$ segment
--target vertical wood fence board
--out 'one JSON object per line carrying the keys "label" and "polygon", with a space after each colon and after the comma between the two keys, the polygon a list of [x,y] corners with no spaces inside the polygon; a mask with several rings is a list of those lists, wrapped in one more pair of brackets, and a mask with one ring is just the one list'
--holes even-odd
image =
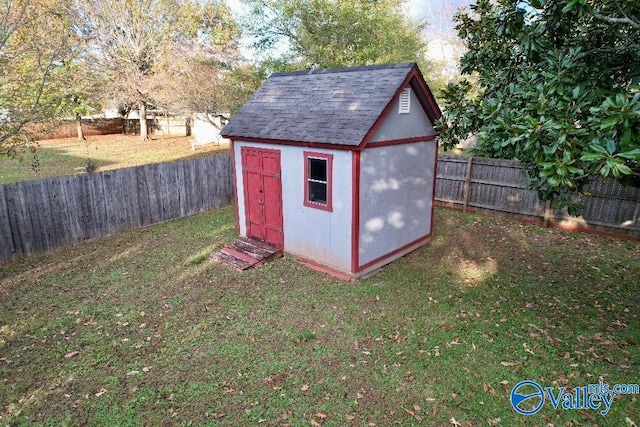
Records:
{"label": "vertical wood fence board", "polygon": [[180,204],[179,200],[180,194],[178,188],[177,177],[175,165],[171,165],[175,167],[170,168],[165,164],[161,165],[165,171],[165,176],[167,180],[167,189],[166,193],[169,207],[167,219],[170,220],[179,217],[180,213]]}
{"label": "vertical wood fence board", "polygon": [[146,167],[142,167],[138,168],[135,168],[137,197],[139,206],[139,220],[141,225],[144,226],[152,224],[151,206],[150,199],[150,194],[148,186],[149,185],[145,171],[146,171]]}
{"label": "vertical wood fence board", "polygon": [[147,216],[151,224],[161,221],[161,209],[162,211],[161,201],[159,198],[160,186],[156,168],[152,167],[154,165],[147,165],[142,168],[144,176],[144,180],[146,184],[146,188],[148,195],[149,211]]}
{"label": "vertical wood fence board", "polygon": [[109,227],[109,234],[121,231],[126,229],[126,214],[124,206],[121,206],[120,202],[122,199],[122,192],[120,187],[119,176],[116,171],[109,171],[103,175],[103,192]]}
{"label": "vertical wood fence board", "polygon": [[53,216],[53,220],[59,246],[62,245],[73,243],[71,236],[71,227],[69,215],[69,212],[65,203],[65,197],[63,191],[63,184],[61,179],[55,178],[47,180],[48,186],[49,203],[51,206],[51,215]]}
{"label": "vertical wood fence board", "polygon": [[31,222],[29,213],[25,208],[24,195],[23,186],[18,184],[16,185],[8,186],[6,190],[8,208],[11,218],[11,222],[14,228],[13,233],[16,250],[23,254],[31,254],[33,246],[32,241],[33,240]]}
{"label": "vertical wood fence board", "polygon": [[102,176],[98,174],[83,175],[85,208],[85,239],[93,237],[97,238],[107,234],[106,217],[102,184]]}
{"label": "vertical wood fence board", "polygon": [[[29,199],[37,202],[37,191],[33,182],[24,182],[17,184],[20,189],[21,195],[21,203],[26,214],[24,224],[25,227],[29,227],[29,232],[31,236],[29,239],[30,253],[35,253],[46,250],[46,247],[44,243],[45,238],[43,237],[44,231],[40,220],[42,215],[38,210],[37,203],[29,203]],[[28,198],[24,196],[28,194]]]}
{"label": "vertical wood fence board", "polygon": [[95,196],[96,212],[98,216],[95,218],[96,224],[96,228],[100,230],[101,235],[95,237],[100,237],[108,235],[113,232],[113,228],[109,218],[109,212],[107,206],[107,198],[105,194],[105,175],[102,173],[96,175],[94,180],[90,181],[94,189],[93,195]]}
{"label": "vertical wood fence board", "polygon": [[213,190],[211,184],[211,177],[213,172],[211,169],[211,165],[214,163],[210,161],[204,161],[198,164],[199,178],[201,183],[200,192],[200,196],[202,199],[202,205],[207,209],[211,209],[213,205],[211,202],[212,197],[211,193]]}
{"label": "vertical wood fence board", "polygon": [[211,187],[209,193],[211,205],[213,207],[217,206],[220,202],[219,198],[217,197],[217,193],[222,186],[222,183],[220,179],[222,166],[220,162],[217,162],[210,165],[209,169],[209,183]]}
{"label": "vertical wood fence board", "polygon": [[180,161],[176,163],[176,170],[177,188],[179,211],[179,216],[183,217],[188,215],[188,203],[189,201],[187,197],[186,187],[188,184],[185,174],[185,161]]}
{"label": "vertical wood fence board", "polygon": [[141,208],[140,204],[136,168],[127,168],[125,169],[121,169],[125,183],[124,187],[126,188],[127,192],[128,221],[130,228],[140,228],[143,224],[140,212]]}
{"label": "vertical wood fence board", "polygon": [[187,211],[187,215],[192,215],[200,212],[202,204],[199,198],[197,174],[197,165],[203,162],[193,162],[193,167],[186,167],[190,164],[186,163],[184,168],[186,184],[185,188]]}
{"label": "vertical wood fence board", "polygon": [[159,208],[160,221],[166,221],[169,217],[168,212],[170,208],[169,203],[167,196],[169,190],[166,177],[164,172],[164,168],[161,167],[161,165],[154,165],[155,172],[157,173],[158,185],[157,193],[159,204],[160,210]]}
{"label": "vertical wood fence board", "polygon": [[215,183],[217,187],[217,191],[213,194],[217,197],[215,197],[215,201],[216,207],[229,202],[229,199],[225,198],[222,192],[226,192],[228,195],[230,191],[229,180],[230,175],[231,177],[231,170],[229,166],[229,161],[224,162],[216,162],[216,175]]}
{"label": "vertical wood fence board", "polygon": [[40,231],[38,232],[34,230],[34,232],[40,234],[40,239],[42,239],[44,246],[43,250],[51,249],[57,247],[59,243],[59,240],[52,215],[49,214],[52,210],[50,203],[48,188],[48,180],[33,181],[34,188],[32,194],[32,201],[35,206],[39,224],[40,226]]}
{"label": "vertical wood fence board", "polygon": [[9,213],[4,186],[0,186],[0,260],[7,260],[13,257],[17,252],[14,243],[14,239],[12,231],[11,219]]}
{"label": "vertical wood fence board", "polygon": [[[57,214],[60,205],[64,205],[64,200],[59,205],[53,204],[50,195],[52,178],[46,180],[26,182],[20,184],[25,186],[21,189],[29,196],[27,208],[32,219],[33,242],[34,252],[40,252],[55,248],[62,244],[66,243],[67,234],[61,237],[59,230],[65,221],[65,217],[61,214]],[[62,197],[58,187],[56,197]]]}
{"label": "vertical wood fence board", "polygon": [[82,197],[79,186],[77,185],[78,181],[77,177],[73,176],[74,177],[66,177],[62,178],[62,192],[70,226],[70,237],[71,243],[77,243],[84,240],[84,236],[81,218],[81,204],[80,200]]}
{"label": "vertical wood fence board", "polygon": [[113,181],[112,181],[117,199],[112,200],[112,207],[116,210],[117,224],[116,232],[127,230],[131,228],[130,208],[129,204],[130,202],[126,185],[126,175],[123,173],[124,169],[116,169],[113,174]]}
{"label": "vertical wood fence board", "polygon": [[131,169],[127,168],[128,169],[122,169],[116,170],[117,180],[121,190],[121,196],[124,203],[124,209],[122,209],[122,230],[127,230],[136,228],[135,210],[134,203],[131,193],[130,182],[130,173]]}

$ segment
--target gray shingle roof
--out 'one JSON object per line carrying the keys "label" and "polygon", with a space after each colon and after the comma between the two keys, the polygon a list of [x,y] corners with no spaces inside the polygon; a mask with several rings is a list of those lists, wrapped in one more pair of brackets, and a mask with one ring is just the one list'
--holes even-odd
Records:
{"label": "gray shingle roof", "polygon": [[359,145],[399,88],[415,64],[411,63],[338,69],[305,71],[272,74],[268,79],[225,127],[221,133],[222,136],[240,139],[244,137],[291,141],[325,143],[348,145]]}

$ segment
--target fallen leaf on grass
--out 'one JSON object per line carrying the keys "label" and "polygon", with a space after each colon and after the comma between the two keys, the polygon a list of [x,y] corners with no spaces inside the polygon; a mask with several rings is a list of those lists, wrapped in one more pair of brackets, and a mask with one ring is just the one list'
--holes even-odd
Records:
{"label": "fallen leaf on grass", "polygon": [[107,391],[106,389],[103,388],[98,392],[94,394],[96,395],[94,396],[99,397],[106,393]]}
{"label": "fallen leaf on grass", "polygon": [[501,422],[501,418],[496,418],[492,419],[488,419],[487,422],[489,426],[496,426],[500,424]]}
{"label": "fallen leaf on grass", "polygon": [[311,420],[311,426],[314,427],[321,427],[321,424],[320,424],[314,420]]}
{"label": "fallen leaf on grass", "polygon": [[74,357],[80,354],[79,351],[74,351],[67,353],[64,357],[65,359],[69,359]]}
{"label": "fallen leaf on grass", "polygon": [[463,424],[460,424],[453,416],[449,421],[452,425],[456,427],[459,427]]}
{"label": "fallen leaf on grass", "polygon": [[139,371],[135,370],[133,370],[128,372],[127,371],[126,376],[131,376],[135,375],[139,373]]}
{"label": "fallen leaf on grass", "polygon": [[305,384],[305,386],[304,384],[301,388],[301,391],[308,391],[310,388],[310,386]]}
{"label": "fallen leaf on grass", "polygon": [[317,413],[314,415],[318,418],[323,420],[327,418],[327,415],[323,413]]}
{"label": "fallen leaf on grass", "polygon": [[422,417],[418,414],[417,414],[413,411],[402,407],[402,408],[406,413],[414,418],[418,421],[422,421]]}
{"label": "fallen leaf on grass", "polygon": [[345,414],[345,418],[349,421],[351,421],[355,420],[356,417],[352,415],[347,414],[346,416]]}
{"label": "fallen leaf on grass", "polygon": [[502,366],[509,367],[518,365],[518,362],[510,362],[505,361],[501,362],[501,364]]}

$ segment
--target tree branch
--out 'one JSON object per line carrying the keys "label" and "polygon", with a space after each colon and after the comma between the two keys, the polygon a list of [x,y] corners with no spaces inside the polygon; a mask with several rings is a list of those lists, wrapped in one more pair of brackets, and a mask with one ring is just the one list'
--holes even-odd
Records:
{"label": "tree branch", "polygon": [[640,29],[640,23],[636,22],[628,17],[621,18],[615,17],[606,16],[596,12],[594,12],[593,16],[598,19],[613,24],[626,24],[631,26],[636,29]]}

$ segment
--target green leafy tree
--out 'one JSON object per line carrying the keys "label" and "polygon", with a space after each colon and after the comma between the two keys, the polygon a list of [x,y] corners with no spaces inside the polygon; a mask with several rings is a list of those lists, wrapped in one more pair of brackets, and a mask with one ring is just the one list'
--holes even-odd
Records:
{"label": "green leafy tree", "polygon": [[425,57],[426,46],[423,39],[425,23],[412,21],[403,14],[404,0],[244,0],[251,10],[247,21],[248,33],[254,37],[256,48],[270,57],[264,64],[274,70],[351,66],[398,62],[418,62],[423,72],[428,72],[429,67]]}
{"label": "green leafy tree", "polygon": [[[104,102],[102,98],[105,83],[101,75],[94,72],[81,57],[81,50],[78,50],[74,58],[70,61],[60,65],[56,71],[56,77],[55,81],[58,86],[58,91],[61,101],[57,111],[57,117],[73,117],[76,123],[77,137],[80,141],[85,139],[82,123],[83,117],[100,111]],[[81,46],[82,42],[80,41],[77,46]]]}
{"label": "green leafy tree", "polygon": [[54,119],[63,101],[57,82],[61,67],[72,55],[73,30],[67,2],[55,0],[0,0],[0,154],[16,155],[20,146],[29,145],[35,135],[32,123],[49,121]]}
{"label": "green leafy tree", "polygon": [[577,214],[580,207],[572,202],[571,192],[584,190],[586,184],[596,175],[615,178],[626,184],[640,187],[640,3],[631,1],[603,0],[545,0],[501,1],[478,0],[468,12],[456,15],[458,33],[469,51],[461,58],[462,73],[477,78],[475,86],[466,81],[448,85],[443,93],[445,114],[441,122],[441,140],[446,149],[475,133],[478,143],[473,151],[476,155],[520,160],[527,166],[532,185],[544,199],[551,199],[559,206],[568,206],[571,214]]}

